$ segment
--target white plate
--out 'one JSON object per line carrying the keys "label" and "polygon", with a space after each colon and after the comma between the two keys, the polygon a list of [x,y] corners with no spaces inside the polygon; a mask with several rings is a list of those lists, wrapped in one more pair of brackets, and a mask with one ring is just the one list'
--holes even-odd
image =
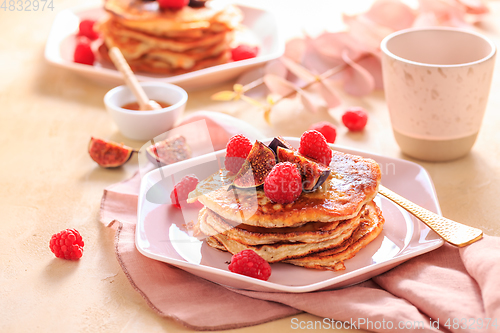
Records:
{"label": "white plate", "polygon": [[[280,38],[274,16],[270,13],[263,10],[244,6],[239,6],[244,15],[243,24],[252,31],[261,45],[259,55],[255,58],[214,66],[180,75],[170,76],[141,73],[137,75],[139,81],[146,81],[157,80],[178,85],[186,89],[196,89],[204,86],[217,84],[234,78],[250,68],[261,65],[266,62],[280,57],[284,51],[284,41]],[[75,46],[75,35],[78,30],[78,25],[81,19],[92,19],[96,20],[106,15],[101,5],[87,8],[75,8],[62,11],[56,16],[46,44],[45,57],[48,62],[54,65],[68,69],[83,76],[101,83],[118,85],[123,83],[122,75],[109,64],[102,64],[97,61],[93,66],[73,63],[73,54]]]}
{"label": "white plate", "polygon": [[[268,282],[229,272],[226,262],[230,261],[232,255],[209,247],[206,243],[190,236],[185,227],[187,223],[196,221],[197,210],[188,209],[180,210],[173,207],[170,203],[169,196],[175,182],[185,175],[194,173],[200,180],[217,171],[223,160],[225,154],[223,150],[157,169],[146,174],[142,180],[138,205],[138,221],[136,229],[136,247],[145,256],[171,264],[196,275],[220,284],[242,289],[261,291],[290,292],[300,293],[318,290],[339,288],[361,282],[382,273],[411,258],[438,248],[443,244],[443,240],[417,219],[390,201],[380,196],[375,199],[381,209],[386,220],[383,230],[379,237],[362,250],[353,258],[345,262],[346,270],[338,272],[314,270],[281,263],[271,264],[272,274]],[[415,163],[386,157],[355,150],[331,146],[340,151],[372,158],[380,165],[382,172],[382,184],[418,204],[436,213],[441,214],[433,184],[425,169]],[[298,138],[286,138],[296,148],[299,142]]]}

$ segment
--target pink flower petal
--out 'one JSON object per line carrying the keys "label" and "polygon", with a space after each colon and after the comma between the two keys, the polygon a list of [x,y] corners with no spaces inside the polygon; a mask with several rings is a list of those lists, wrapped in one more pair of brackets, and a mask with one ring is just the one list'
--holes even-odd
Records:
{"label": "pink flower petal", "polygon": [[311,70],[312,73],[317,74],[322,74],[328,70],[344,63],[339,53],[338,57],[334,56],[328,52],[321,53],[323,43],[317,43],[316,40],[306,35],[306,49],[304,53],[302,64],[307,68]]}
{"label": "pink flower petal", "polygon": [[321,95],[324,99],[327,104],[328,108],[333,108],[341,104],[341,100],[336,91],[334,87],[334,82],[328,79],[324,79],[319,82],[319,88]]}
{"label": "pink flower petal", "polygon": [[387,27],[395,31],[411,27],[416,16],[415,11],[399,0],[376,0],[372,6],[364,15],[373,22],[379,25]]}
{"label": "pink flower petal", "polygon": [[244,86],[260,78],[265,74],[264,72],[264,68],[262,67],[257,67],[259,68],[248,70],[250,71],[246,71],[241,75],[237,78],[236,83]]}
{"label": "pink flower petal", "polygon": [[431,12],[427,12],[423,13],[419,13],[413,23],[413,27],[422,27],[439,26],[439,23],[437,18],[435,14]]}
{"label": "pink flower petal", "polygon": [[482,0],[455,0],[465,6],[467,14],[471,14],[478,15],[489,13],[489,9],[486,3]]}
{"label": "pink flower petal", "polygon": [[301,101],[305,108],[307,110],[312,113],[317,113],[318,111],[318,107],[314,101],[314,98],[307,92],[303,90],[300,90],[300,95]]}
{"label": "pink flower petal", "polygon": [[307,82],[310,82],[315,80],[315,76],[307,69],[301,65],[288,58],[284,56],[280,58],[280,59],[284,66],[291,72],[299,78]]}
{"label": "pink flower petal", "polygon": [[268,74],[264,76],[264,82],[270,91],[281,96],[285,96],[301,89],[297,86],[281,77],[272,74]]}
{"label": "pink flower petal", "polygon": [[380,58],[376,56],[371,54],[356,62],[363,68],[370,73],[374,80],[374,89],[383,89],[382,67]]}
{"label": "pink flower petal", "polygon": [[284,56],[285,56],[289,58],[298,63],[300,63],[302,60],[303,55],[305,51],[306,46],[306,42],[304,39],[300,38],[295,38],[290,40],[286,43],[285,48]]}
{"label": "pink flower petal", "polygon": [[313,45],[317,52],[322,55],[331,58],[341,60],[342,58],[342,52],[347,48],[355,58],[360,54],[366,51],[363,45],[362,45],[357,41],[353,39],[351,35],[347,32],[341,32],[333,33],[325,32],[313,40]]}
{"label": "pink flower petal", "polygon": [[273,74],[284,78],[288,75],[288,71],[285,65],[278,59],[277,60],[273,60],[267,63],[264,69],[265,74]]}
{"label": "pink flower petal", "polygon": [[345,79],[344,84],[344,90],[348,93],[355,96],[362,96],[368,94],[373,91],[375,85],[375,81],[372,75],[363,67],[354,62],[348,55],[346,51],[343,54],[343,60],[350,66],[344,70]]}
{"label": "pink flower petal", "polygon": [[385,26],[383,26],[374,22],[365,16],[363,15],[353,16],[349,16],[344,14],[343,19],[344,23],[350,28],[351,37],[352,36],[368,50],[378,50],[381,42],[385,36],[393,32],[393,30]]}
{"label": "pink flower petal", "polygon": [[465,10],[465,6],[459,3],[454,0],[419,0],[420,9],[422,13],[431,12],[435,15],[438,23],[441,24],[451,21],[464,21]]}

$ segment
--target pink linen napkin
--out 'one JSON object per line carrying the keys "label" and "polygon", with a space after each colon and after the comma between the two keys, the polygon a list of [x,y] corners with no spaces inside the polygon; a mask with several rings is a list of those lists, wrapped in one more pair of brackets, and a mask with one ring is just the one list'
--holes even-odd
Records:
{"label": "pink linen napkin", "polygon": [[[321,322],[322,328],[345,327],[359,328],[379,332],[414,330],[429,332],[500,332],[500,238],[489,236],[465,248],[458,249],[446,244],[439,249],[412,259],[397,267],[366,282],[340,290],[322,291],[299,294],[259,292],[233,289],[216,284],[169,265],[143,256],[136,249],[134,239],[140,176],[139,171],[131,179],[110,186],[103,191],[100,221],[107,226],[117,227],[115,243],[117,259],[132,285],[158,314],[177,320],[189,328],[200,330],[216,330],[251,326],[300,313],[307,312],[323,318]],[[193,120],[204,118],[224,141],[222,132],[229,133],[213,113],[194,114]],[[307,324],[291,317],[290,328],[308,328]]]}

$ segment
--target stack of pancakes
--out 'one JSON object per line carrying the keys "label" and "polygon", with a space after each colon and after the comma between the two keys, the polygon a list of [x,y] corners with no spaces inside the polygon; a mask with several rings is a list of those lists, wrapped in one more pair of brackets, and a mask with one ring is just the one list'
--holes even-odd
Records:
{"label": "stack of pancakes", "polygon": [[381,211],[373,201],[376,196],[381,177],[380,169],[377,163],[370,159],[334,151],[331,166],[332,171],[329,177],[321,187],[312,193],[303,192],[295,202],[284,205],[271,202],[262,189],[237,189],[231,186],[232,178],[224,169],[200,182],[195,190],[190,195],[191,200],[197,199],[206,206],[199,213],[198,227],[203,234],[207,235],[207,243],[212,247],[235,254],[245,249],[252,249],[270,263],[283,262],[306,267],[320,269],[341,270],[345,269],[343,261],[351,258],[380,234],[384,221]]}
{"label": "stack of pancakes", "polygon": [[130,0],[106,0],[104,7],[109,15],[97,25],[97,29],[103,37],[103,43],[99,49],[101,57],[109,61],[108,50],[112,47],[118,47],[133,70],[162,74],[178,74],[224,63],[230,60],[230,45],[233,40],[235,30],[241,28],[242,14],[239,9],[231,5],[218,6],[217,2],[209,6],[194,8],[187,6],[179,10],[160,10],[157,1]]}

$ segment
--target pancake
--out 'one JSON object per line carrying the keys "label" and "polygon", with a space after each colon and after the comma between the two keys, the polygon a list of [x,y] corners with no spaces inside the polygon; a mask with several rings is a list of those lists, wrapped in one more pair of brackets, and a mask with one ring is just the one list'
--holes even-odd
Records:
{"label": "pancake", "polygon": [[[173,67],[170,63],[166,62],[161,59],[157,59],[146,55],[146,56],[133,60],[128,60],[128,63],[134,72],[146,72],[158,74],[172,74],[174,75],[186,73],[197,70],[226,63],[230,60],[230,51],[225,51],[214,57],[203,59],[195,62],[193,66],[189,69]],[[98,50],[99,54],[103,60],[111,62],[108,53],[108,47],[103,43]]]}
{"label": "pancake", "polygon": [[346,228],[336,228],[341,221],[336,221],[328,223],[318,222],[311,222],[299,227],[271,228],[256,227],[243,224],[236,225],[232,225],[231,221],[226,220],[208,209],[207,211],[208,216],[206,221],[217,233],[221,233],[230,239],[248,245],[253,245],[270,244],[280,242],[293,242],[316,243],[333,238],[341,234]]}
{"label": "pancake", "polygon": [[[234,254],[246,249],[252,249],[264,259],[270,263],[282,261],[286,259],[297,258],[313,253],[333,248],[341,244],[350,237],[354,230],[359,226],[361,219],[350,219],[339,224],[350,224],[345,228],[345,232],[329,240],[317,243],[299,243],[301,242],[286,243],[280,242],[280,243],[261,245],[246,245],[230,239],[224,235],[216,232],[206,221],[208,215],[207,210],[203,210],[200,214],[199,219],[199,228],[204,234],[216,240],[224,246],[227,251]],[[212,239],[210,242],[215,242]]]}
{"label": "pancake", "polygon": [[113,20],[108,20],[99,24],[99,30],[103,34],[105,42],[108,47],[117,46],[128,59],[135,59],[147,53],[151,50],[158,49],[168,50],[174,52],[185,52],[194,49],[201,49],[216,45],[227,45],[231,39],[232,32],[208,32],[203,35],[203,38],[165,38],[129,29],[118,23]]}
{"label": "pancake", "polygon": [[[336,221],[327,223],[319,222],[310,222],[300,227],[270,228],[257,227],[241,224],[234,226],[231,222],[224,219],[213,212],[205,208],[207,216],[205,222],[216,232],[222,234],[231,240],[247,245],[257,245],[272,244],[280,242],[293,243],[293,242],[312,243],[317,243],[326,241],[337,237],[355,226],[359,225],[359,219],[366,215],[368,209],[373,209],[374,204],[372,201],[365,205],[360,214],[348,221]],[[204,212],[199,214],[206,214]]]}
{"label": "pancake", "polygon": [[234,6],[218,6],[218,3],[213,3],[201,8],[194,8],[187,6],[178,11],[160,10],[157,1],[129,0],[107,0],[104,6],[105,10],[111,15],[112,19],[124,26],[133,30],[145,32],[153,35],[167,37],[177,37],[200,38],[206,31],[219,32],[232,30],[240,24],[242,20],[242,14],[240,10]]}
{"label": "pancake", "polygon": [[[133,71],[160,74],[176,75],[226,63],[231,61],[231,49],[237,41],[242,42],[241,35],[249,36],[248,32],[241,24],[243,17],[241,10],[235,6],[218,2],[208,2],[204,7],[196,8],[186,6],[179,10],[161,10],[157,1],[129,0],[106,0],[104,6],[108,16],[96,24],[96,30],[100,32],[103,41],[99,49],[99,53],[103,61],[111,62],[107,53],[110,48],[115,47],[119,48]],[[241,36],[235,40],[235,35]]]}
{"label": "pancake", "polygon": [[189,202],[197,199],[209,209],[223,218],[230,221],[265,228],[297,227],[309,222],[330,222],[349,219],[358,215],[362,207],[376,196],[381,177],[380,169],[377,163],[373,160],[349,154],[333,151],[332,161],[330,166],[332,171],[330,176],[319,189],[311,193],[302,193],[295,202],[284,205],[274,203],[269,200],[261,189],[246,190],[234,189],[228,190],[232,179],[227,170],[222,169],[217,173],[199,182],[198,186],[189,196]]}
{"label": "pancake", "polygon": [[381,233],[385,221],[379,208],[375,204],[367,210],[367,214],[363,218],[359,227],[346,242],[338,247],[329,250],[316,253],[299,258],[289,260],[285,260],[285,262],[292,264],[309,268],[328,270],[345,270],[344,261],[353,257],[362,249],[376,238]]}

